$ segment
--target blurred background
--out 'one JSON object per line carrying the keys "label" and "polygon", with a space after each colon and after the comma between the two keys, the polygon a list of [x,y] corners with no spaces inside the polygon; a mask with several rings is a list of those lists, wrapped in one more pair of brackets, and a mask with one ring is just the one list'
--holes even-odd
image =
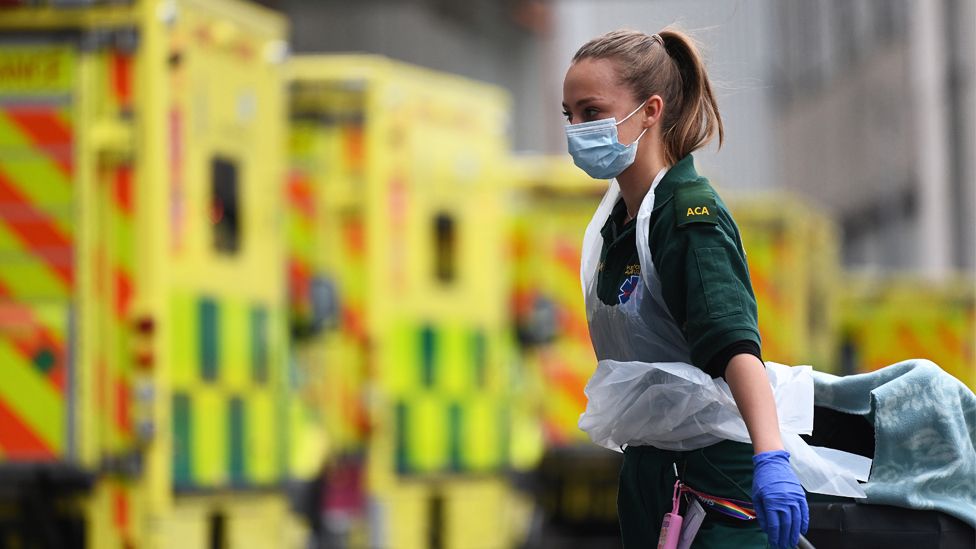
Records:
{"label": "blurred background", "polygon": [[847,376],[913,358],[929,358],[971,388],[976,387],[976,41],[976,4],[967,0],[270,0],[0,0],[0,547],[296,547],[387,548],[618,547],[615,505],[619,454],[595,447],[575,425],[587,402],[582,390],[594,367],[578,278],[581,236],[607,184],[589,179],[568,160],[561,109],[563,75],[579,45],[621,26],[651,33],[673,24],[693,34],[704,52],[726,130],[726,144],[695,153],[698,166],[727,199],[740,226],[758,303],[765,358]]}
{"label": "blurred background", "polygon": [[621,27],[652,32],[673,24],[693,33],[704,50],[729,136],[721,154],[699,154],[702,169],[728,191],[790,189],[824,208],[842,225],[844,265],[867,269],[903,269],[941,276],[952,270],[973,270],[976,229],[964,213],[974,203],[973,184],[973,5],[961,0],[929,3],[906,0],[781,2],[772,5],[758,0],[714,1],[526,0],[357,2],[281,0],[265,2],[289,15],[294,52],[345,51],[371,52],[503,86],[513,97],[511,136],[515,151],[554,154],[566,152],[561,113],[562,80],[573,53],[588,39]]}

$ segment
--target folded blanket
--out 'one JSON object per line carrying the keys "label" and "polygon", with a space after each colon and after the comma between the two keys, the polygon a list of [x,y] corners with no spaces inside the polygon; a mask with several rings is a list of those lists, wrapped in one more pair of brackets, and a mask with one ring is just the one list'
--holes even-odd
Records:
{"label": "folded blanket", "polygon": [[909,508],[937,510],[957,517],[976,528],[976,395],[961,382],[928,360],[909,360],[869,373],[840,377],[814,371],[814,400],[816,405],[847,413],[865,416],[874,426],[876,441],[874,459],[868,482],[865,486],[866,503],[885,504]]}

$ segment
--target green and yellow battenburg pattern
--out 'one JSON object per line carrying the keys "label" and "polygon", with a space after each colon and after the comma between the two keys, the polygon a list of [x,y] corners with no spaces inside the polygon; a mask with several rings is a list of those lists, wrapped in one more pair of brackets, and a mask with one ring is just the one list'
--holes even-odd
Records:
{"label": "green and yellow battenburg pattern", "polygon": [[393,405],[395,437],[395,463],[400,474],[493,471],[508,465],[509,457],[510,400],[504,371],[499,368],[501,361],[491,355],[500,347],[489,339],[502,337],[468,325],[442,322],[419,325],[404,323],[397,328],[392,338],[393,351],[400,359],[398,367],[388,372],[387,385]]}
{"label": "green and yellow battenburg pattern", "polygon": [[180,295],[173,298],[171,304],[174,322],[172,394],[173,476],[174,488],[181,489],[234,486],[267,486],[279,481],[284,473],[285,430],[282,426],[284,418],[279,391],[280,373],[273,368],[276,340],[272,331],[282,320],[280,311],[271,310],[262,304],[229,298],[216,298],[200,295]]}

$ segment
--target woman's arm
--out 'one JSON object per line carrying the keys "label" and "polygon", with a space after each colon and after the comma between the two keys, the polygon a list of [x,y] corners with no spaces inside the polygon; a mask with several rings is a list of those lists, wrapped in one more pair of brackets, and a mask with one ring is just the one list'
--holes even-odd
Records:
{"label": "woman's arm", "polygon": [[778,416],[772,391],[762,362],[754,355],[745,353],[734,356],[729,362],[725,372],[725,377],[748,430],[756,454],[784,448],[780,434]]}
{"label": "woman's arm", "polygon": [[730,361],[726,369],[725,377],[750,435],[754,448],[754,474],[752,492],[752,500],[760,526],[766,533],[772,546],[785,549],[795,547],[801,534],[807,531],[809,516],[804,492],[789,464],[789,454],[783,449],[774,397],[762,362],[752,354],[737,354]]}

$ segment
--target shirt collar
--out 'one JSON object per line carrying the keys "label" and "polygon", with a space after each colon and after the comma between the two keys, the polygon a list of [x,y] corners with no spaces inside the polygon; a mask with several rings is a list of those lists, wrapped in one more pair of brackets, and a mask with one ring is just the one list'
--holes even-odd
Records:
{"label": "shirt collar", "polygon": [[688,154],[671,167],[664,176],[653,191],[655,194],[655,205],[662,205],[673,193],[678,184],[699,179],[700,177],[695,168],[694,163],[693,155]]}
{"label": "shirt collar", "polygon": [[601,235],[605,242],[612,244],[634,231],[636,224],[634,219],[618,228],[618,222],[622,222],[626,215],[626,206],[622,197],[619,197],[611,212],[601,229]]}

